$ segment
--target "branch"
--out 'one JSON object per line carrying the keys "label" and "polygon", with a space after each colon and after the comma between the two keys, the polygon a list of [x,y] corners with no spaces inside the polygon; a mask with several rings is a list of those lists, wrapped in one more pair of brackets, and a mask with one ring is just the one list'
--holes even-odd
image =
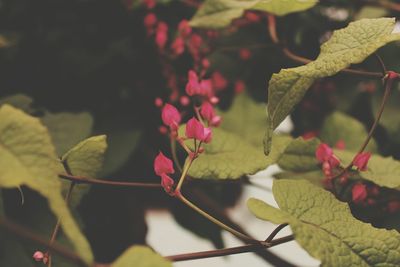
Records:
{"label": "branch", "polygon": [[229,248],[213,250],[199,252],[183,254],[174,255],[165,257],[167,259],[175,262],[180,261],[192,260],[199,259],[203,259],[207,258],[224,256],[244,253],[261,251],[274,246],[294,240],[294,235],[290,235],[285,237],[277,239],[269,243],[261,244],[249,244],[241,246]]}
{"label": "branch", "polygon": [[153,183],[135,182],[124,182],[105,180],[99,179],[80,176],[76,176],[65,174],[59,174],[59,177],[76,183],[79,184],[86,184],[101,185],[116,186],[133,187],[154,188],[162,188],[160,184]]}
{"label": "branch", "polygon": [[[268,31],[270,36],[273,43],[281,47],[283,54],[290,59],[296,62],[303,64],[307,64],[313,61],[313,60],[303,57],[296,55],[285,46],[282,43],[279,39],[276,30],[276,20],[274,16],[270,14],[267,15],[268,23]],[[345,68],[340,71],[340,72],[345,73],[362,76],[372,78],[379,78],[379,79],[383,78],[383,74],[379,72],[372,72],[360,70]]]}
{"label": "branch", "polygon": [[51,244],[50,242],[44,239],[40,236],[32,232],[26,228],[20,225],[10,221],[4,218],[0,218],[0,225],[8,231],[23,239],[27,240],[32,241],[40,245],[44,246],[50,251],[60,255],[69,260],[75,263],[79,266],[87,267],[88,266],[80,257],[80,256],[66,248],[56,243]]}

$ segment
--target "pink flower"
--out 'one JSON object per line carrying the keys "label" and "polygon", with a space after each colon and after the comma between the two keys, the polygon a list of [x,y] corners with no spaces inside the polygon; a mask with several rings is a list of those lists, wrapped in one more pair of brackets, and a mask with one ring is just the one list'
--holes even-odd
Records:
{"label": "pink flower", "polygon": [[159,22],[159,24],[157,26],[155,40],[156,44],[160,50],[163,50],[167,42],[168,38],[168,25],[164,22]]}
{"label": "pink flower", "polygon": [[36,251],[33,255],[33,259],[38,262],[44,261],[43,260],[45,256],[44,253],[40,251]]}
{"label": "pink flower", "polygon": [[356,166],[359,171],[366,171],[367,169],[367,165],[369,160],[371,156],[371,153],[367,152],[365,152],[363,153],[357,154],[353,161],[353,165]]}
{"label": "pink flower", "polygon": [[156,1],[154,0],[143,0],[144,3],[147,8],[150,9],[154,8],[156,5]]}
{"label": "pink flower", "polygon": [[200,113],[203,118],[209,122],[215,117],[215,112],[213,107],[209,102],[205,101],[201,106]]}
{"label": "pink flower", "polygon": [[221,116],[217,116],[219,115],[215,116],[214,116],[210,122],[210,125],[216,127],[217,127],[221,124],[222,120]]}
{"label": "pink flower", "polygon": [[318,132],[316,131],[308,131],[304,133],[303,132],[302,138],[305,140],[309,140],[317,136],[318,134]]}
{"label": "pink flower", "polygon": [[156,25],[157,21],[157,18],[155,14],[154,13],[150,13],[146,15],[144,19],[144,24],[146,28],[151,28]]}
{"label": "pink flower", "polygon": [[172,160],[171,160],[167,157],[160,151],[158,155],[156,157],[154,161],[154,169],[155,173],[159,176],[161,176],[164,174],[171,174],[175,172],[173,166]]}
{"label": "pink flower", "polygon": [[211,141],[212,136],[212,132],[210,128],[205,128],[202,123],[197,120],[197,119],[193,117],[188,121],[186,125],[186,129],[185,133],[187,138],[191,138],[202,141],[208,143]]}
{"label": "pink flower", "polygon": [[344,150],[346,147],[345,142],[342,140],[338,140],[335,145],[336,148],[342,150]]}
{"label": "pink flower", "polygon": [[161,184],[165,191],[171,195],[172,195],[173,191],[174,180],[166,174],[162,174],[161,177]]}
{"label": "pink flower", "polygon": [[171,46],[172,49],[174,54],[176,55],[180,55],[184,52],[185,48],[185,43],[182,37],[177,37],[174,41]]}
{"label": "pink flower", "polygon": [[190,104],[190,100],[189,97],[188,97],[184,95],[185,96],[181,96],[180,99],[180,104],[183,106],[188,106]]}
{"label": "pink flower", "polygon": [[179,112],[174,106],[167,103],[163,108],[162,111],[162,115],[161,113],[163,123],[168,126],[173,130],[177,130],[178,126],[181,121],[181,116]]}
{"label": "pink flower", "polygon": [[216,90],[222,90],[226,88],[228,84],[227,80],[225,78],[221,73],[216,71],[216,72],[213,73],[211,77],[213,86]]}
{"label": "pink flower", "polygon": [[333,150],[326,144],[325,143],[321,143],[317,148],[316,153],[316,157],[318,161],[322,163],[327,161],[331,158],[333,154]]}
{"label": "pink flower", "polygon": [[364,201],[367,197],[367,190],[365,185],[361,183],[357,183],[353,186],[352,191],[352,199],[355,204],[360,203]]}
{"label": "pink flower", "polygon": [[210,67],[210,63],[208,59],[207,58],[203,58],[205,59],[202,59],[201,63],[203,68],[206,70]]}
{"label": "pink flower", "polygon": [[189,36],[192,31],[192,28],[190,26],[188,21],[186,20],[182,20],[178,25],[178,30],[180,34],[184,37],[185,37]]}
{"label": "pink flower", "polygon": [[163,104],[163,100],[161,98],[157,97],[154,102],[155,106],[160,108]]}
{"label": "pink flower", "polygon": [[200,96],[211,97],[213,92],[212,91],[212,85],[211,80],[205,80],[199,81],[199,79],[196,73],[192,70],[190,70],[188,74],[188,82],[185,89],[187,94],[190,96],[198,95]]}
{"label": "pink flower", "polygon": [[245,83],[241,80],[237,80],[235,83],[234,88],[235,93],[238,94],[244,91],[246,87]]}

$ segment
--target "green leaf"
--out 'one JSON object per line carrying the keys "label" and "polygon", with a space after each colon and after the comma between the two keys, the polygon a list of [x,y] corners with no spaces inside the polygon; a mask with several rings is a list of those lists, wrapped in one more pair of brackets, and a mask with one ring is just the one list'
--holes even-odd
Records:
{"label": "green leaf", "polygon": [[235,0],[206,0],[198,10],[190,22],[191,27],[212,28],[220,28],[228,26],[233,20],[242,16],[245,10],[253,9],[268,12],[280,16],[295,12],[301,11],[312,7],[319,1],[315,0],[305,0],[301,1],[295,0],[247,0],[243,1]]}
{"label": "green leaf", "polygon": [[286,148],[284,152],[279,159],[277,163],[283,170],[298,172],[302,172],[306,171],[319,169],[315,154],[316,149],[320,143],[318,139],[304,140],[301,136],[291,142]]}
{"label": "green leaf", "polygon": [[9,105],[3,105],[0,109],[0,187],[13,188],[23,185],[25,185],[36,191],[46,198],[53,213],[61,219],[61,225],[65,234],[72,242],[77,252],[85,261],[89,263],[93,261],[93,256],[89,244],[80,231],[77,225],[73,219],[61,194],[61,183],[57,175],[61,170],[61,165],[58,160],[47,129],[36,119]]}
{"label": "green leaf", "polygon": [[[368,163],[368,169],[365,171],[359,172],[359,175],[363,178],[368,180],[378,185],[390,188],[400,189],[400,161],[394,159],[390,157],[384,157],[374,154],[373,154],[370,159]],[[341,159],[343,165],[346,165],[352,162],[355,153],[350,151],[335,150],[335,154]]]}
{"label": "green leaf", "polygon": [[318,0],[301,0],[303,1],[295,0],[260,0],[254,7],[253,5],[253,9],[264,11],[278,16],[283,16],[292,13],[306,10],[313,7],[314,6],[318,3]]}
{"label": "green leaf", "polygon": [[322,187],[322,182],[325,177],[321,170],[312,170],[314,171],[300,172],[292,172],[288,171],[275,174],[273,178],[280,179],[285,179],[302,180],[306,180],[317,186]]}
{"label": "green leaf", "polygon": [[343,69],[353,64],[361,63],[366,58],[378,49],[388,43],[400,39],[400,34],[392,34],[395,24],[395,18],[381,18],[379,19],[363,19],[349,24],[346,28],[335,31],[330,39],[322,45],[320,54],[316,60],[306,65],[294,68],[286,69],[281,70],[278,74],[274,74],[269,82],[268,97],[268,112],[271,129],[275,129],[302,99],[307,90],[316,79],[334,75]]}
{"label": "green leaf", "polygon": [[237,96],[236,96],[229,110],[225,112],[220,111],[219,114],[223,117],[222,123],[219,127],[225,130],[238,135],[253,145],[257,147],[261,147],[266,129],[266,105],[262,103],[257,103],[251,99],[249,95],[245,93],[243,93]]}
{"label": "green leaf", "polygon": [[11,95],[0,99],[0,106],[7,104],[14,106],[14,107],[22,110],[25,112],[30,113],[34,111],[34,109],[32,107],[33,103],[33,99],[30,97],[26,95],[22,94],[14,94],[16,95]]}
{"label": "green leaf", "polygon": [[[204,144],[205,151],[193,162],[188,174],[193,177],[200,178],[227,179],[237,179],[245,175],[253,174],[275,163],[285,148],[289,143],[292,138],[285,136],[276,136],[270,155],[266,157],[261,148],[258,149],[234,134],[230,133],[218,128],[213,128],[213,138],[210,144]],[[193,144],[192,140],[188,140],[186,144],[193,149]],[[183,132],[183,126],[180,131]]]}
{"label": "green leaf", "polygon": [[55,145],[57,154],[61,156],[65,153],[72,147],[79,142],[85,139],[91,134],[93,125],[93,119],[91,115],[87,112],[77,113],[54,113],[46,112],[44,116],[41,119],[43,123],[48,129],[50,133],[54,145]]}
{"label": "green leaf", "polygon": [[111,264],[111,267],[133,267],[131,266],[140,267],[172,267],[172,263],[167,260],[161,256],[156,253],[148,247],[142,246],[133,246],[125,251],[115,262]]}
{"label": "green leaf", "polygon": [[347,204],[339,201],[329,192],[306,181],[282,180],[276,180],[273,186],[273,192],[280,209],[275,208],[257,199],[249,199],[248,204],[249,209],[260,219],[271,221],[276,224],[289,223],[295,236],[296,241],[312,256],[322,261],[321,266],[364,266],[390,266],[394,267],[400,265],[400,234],[394,230],[389,231],[375,228],[354,218]]}
{"label": "green leaf", "polygon": [[[100,171],[103,165],[104,160],[104,156],[107,148],[106,136],[104,135],[97,136],[91,137],[81,142],[65,154],[61,159],[63,163],[68,169],[67,171],[76,176],[95,177]],[[88,191],[90,187],[89,185],[85,185],[77,185],[73,191],[70,202],[72,207],[74,207],[79,203],[81,199]],[[70,185],[70,181],[63,181],[63,192],[67,191]]]}
{"label": "green leaf", "polygon": [[105,176],[113,173],[120,169],[128,160],[135,150],[141,137],[140,131],[135,129],[129,129],[127,130],[115,130],[107,135],[108,143],[108,148],[105,157],[103,169],[101,172],[101,176]]}
{"label": "green leaf", "polygon": [[[345,144],[347,150],[354,151],[358,151],[367,137],[368,133],[363,124],[351,117],[343,113],[339,112],[335,112],[328,116],[325,120],[322,127],[320,134],[320,139],[331,146],[335,146],[335,145],[339,140],[343,140]],[[373,152],[377,151],[377,147],[375,141],[371,140],[367,146],[367,150]]]}

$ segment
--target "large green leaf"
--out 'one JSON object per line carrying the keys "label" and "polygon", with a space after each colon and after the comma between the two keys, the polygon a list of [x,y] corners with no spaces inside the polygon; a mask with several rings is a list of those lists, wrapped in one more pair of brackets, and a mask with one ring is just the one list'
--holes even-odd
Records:
{"label": "large green leaf", "polygon": [[[103,165],[104,160],[104,156],[107,148],[106,136],[104,135],[97,136],[91,137],[81,142],[74,147],[65,154],[61,159],[63,163],[68,169],[67,171],[76,176],[96,177],[96,176],[100,171]],[[90,186],[82,184],[75,187],[78,187],[73,190],[70,202],[71,206],[75,206],[79,203],[81,199],[89,190]],[[64,180],[62,185],[64,193],[69,188],[70,182]]]}
{"label": "large green leaf", "polygon": [[242,16],[245,10],[252,9],[264,11],[280,16],[295,12],[301,11],[312,7],[319,1],[315,0],[305,0],[301,1],[295,0],[247,0],[243,1],[237,0],[206,0],[198,10],[190,22],[190,25],[194,27],[209,28],[221,28],[229,25],[233,20]]}
{"label": "large green leaf", "polygon": [[266,129],[266,105],[262,103],[257,103],[251,99],[249,95],[245,93],[243,93],[237,96],[236,96],[229,110],[225,112],[219,112],[223,119],[220,127],[223,129],[236,134],[243,138],[243,140],[247,141],[257,147],[261,147]]}
{"label": "large green leaf", "polygon": [[85,139],[91,134],[93,125],[93,119],[91,115],[87,112],[77,113],[54,113],[46,112],[44,116],[41,119],[43,123],[48,129],[50,133],[53,143],[56,148],[57,155],[61,156],[65,153],[72,147],[79,142]]}
{"label": "large green leaf", "polygon": [[61,165],[58,160],[47,129],[36,119],[9,105],[3,105],[0,109],[0,187],[13,188],[23,185],[25,185],[38,192],[48,200],[51,209],[57,217],[61,218],[61,225],[66,236],[70,239],[79,255],[88,263],[92,262],[93,258],[89,244],[80,231],[76,223],[73,219],[61,194],[61,183],[57,175],[61,170]]}
{"label": "large green leaf", "polygon": [[[328,116],[325,120],[321,129],[320,135],[320,139],[324,142],[332,146],[333,146],[340,140],[344,141],[347,150],[354,151],[358,151],[367,137],[368,133],[363,124],[351,117],[343,113],[339,112],[335,112]],[[366,149],[374,153],[377,149],[376,144],[374,140],[371,140]]]}
{"label": "large green leaf", "polygon": [[349,24],[346,28],[335,31],[330,39],[322,45],[320,54],[316,60],[306,65],[294,68],[286,69],[281,70],[278,74],[274,74],[269,82],[268,97],[268,112],[270,127],[271,130],[275,129],[293,109],[296,104],[300,102],[307,90],[316,79],[333,75],[352,64],[360,63],[379,48],[390,42],[400,39],[400,34],[393,34],[395,23],[395,18],[382,18],[378,19],[363,19]]}
{"label": "large green leaf", "polygon": [[279,159],[277,163],[284,170],[298,172],[302,172],[306,171],[319,169],[318,162],[316,159],[315,152],[319,144],[320,143],[318,139],[304,140],[301,136],[291,142],[286,148],[284,152]]}
{"label": "large green leaf", "polygon": [[303,180],[307,180],[317,186],[322,187],[323,185],[323,180],[325,177],[321,169],[317,170],[313,170],[304,172],[293,172],[287,171],[275,174],[273,178],[280,179],[284,179]]}
{"label": "large green leaf", "polygon": [[[188,174],[193,177],[200,178],[227,179],[236,179],[246,175],[253,174],[264,169],[270,165],[275,163],[285,148],[289,143],[292,138],[285,136],[276,136],[270,155],[266,157],[261,148],[258,149],[238,136],[218,128],[213,128],[213,138],[210,144],[204,144],[205,151],[193,162]],[[193,144],[192,140],[188,140],[187,145],[193,149]]]}
{"label": "large green leaf", "polygon": [[[400,161],[394,159],[390,157],[384,157],[374,154],[373,154],[370,159],[368,163],[368,168],[366,171],[358,172],[361,177],[373,182],[378,185],[390,188],[400,189]],[[349,164],[353,159],[356,153],[349,151],[335,150],[335,154],[340,158],[344,165]]]}
{"label": "large green leaf", "polygon": [[273,186],[273,192],[280,209],[275,208],[258,199],[250,199],[247,206],[258,218],[278,224],[283,223],[289,223],[295,236],[296,241],[314,257],[322,261],[322,266],[358,266],[362,267],[373,266],[381,266],[394,267],[400,265],[400,234],[394,230],[389,231],[375,228],[354,218],[347,204],[339,201],[329,192],[306,181],[282,180],[276,180]]}
{"label": "large green leaf", "polygon": [[142,246],[133,246],[125,251],[116,261],[111,264],[111,267],[133,267],[131,266],[140,267],[172,267],[172,263],[156,253],[148,247]]}

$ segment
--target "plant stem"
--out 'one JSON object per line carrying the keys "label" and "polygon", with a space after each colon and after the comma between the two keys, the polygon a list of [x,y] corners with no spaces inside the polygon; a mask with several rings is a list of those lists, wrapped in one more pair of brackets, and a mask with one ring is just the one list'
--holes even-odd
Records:
{"label": "plant stem", "polygon": [[58,176],[63,179],[64,179],[75,182],[77,184],[86,184],[101,185],[112,186],[133,187],[154,188],[161,188],[161,184],[157,183],[132,182],[126,182],[114,181],[92,178],[81,176],[77,176],[65,174],[59,174]]}
{"label": "plant stem", "polygon": [[186,205],[194,210],[198,213],[225,230],[231,233],[237,237],[243,240],[246,240],[252,243],[259,243],[259,241],[255,240],[249,236],[245,235],[230,227],[225,224],[212,216],[198,207],[190,201],[183,196],[183,195],[179,193],[175,196]]}
{"label": "plant stem", "polygon": [[274,238],[281,230],[287,226],[288,226],[288,223],[283,223],[285,224],[280,224],[279,226],[275,228],[273,232],[269,235],[265,241],[265,242],[270,243]]}
{"label": "plant stem", "polygon": [[194,159],[190,155],[186,158],[182,173],[177,186],[175,190],[176,192],[180,192],[182,186],[184,182],[187,175],[187,173]]}
{"label": "plant stem", "polygon": [[170,138],[171,150],[172,157],[175,164],[178,168],[181,173],[182,171],[182,167],[177,156],[176,141],[176,139],[171,136]]}
{"label": "plant stem", "polygon": [[183,254],[168,256],[166,258],[174,262],[190,260],[201,259],[231,255],[250,252],[254,252],[262,250],[284,243],[291,241],[295,238],[291,235],[281,238],[275,240],[270,243],[264,245],[260,243],[256,244],[250,244],[229,248],[213,250],[191,253]]}

